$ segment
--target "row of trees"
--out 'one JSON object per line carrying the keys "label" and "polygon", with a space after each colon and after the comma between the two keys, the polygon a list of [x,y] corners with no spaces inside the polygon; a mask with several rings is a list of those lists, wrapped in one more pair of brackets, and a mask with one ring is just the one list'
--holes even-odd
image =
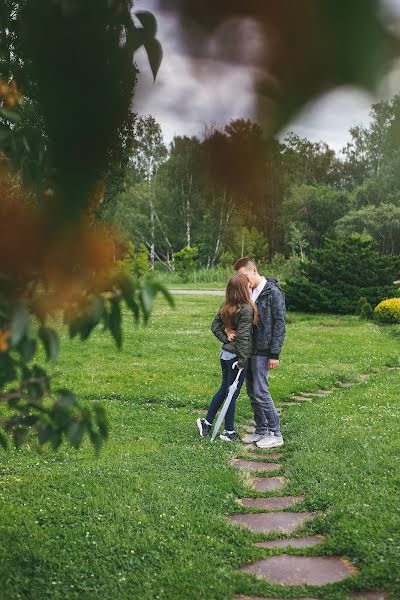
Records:
{"label": "row of trees", "polygon": [[339,155],[325,143],[313,143],[292,133],[280,141],[274,139],[266,141],[261,128],[250,120],[234,120],[223,129],[207,128],[202,138],[181,136],[175,137],[168,150],[164,142],[160,126],[152,116],[135,118],[133,144],[120,190],[111,189],[101,211],[102,218],[119,226],[125,238],[145,244],[149,253],[150,269],[160,260],[168,269],[173,269],[173,254],[184,247],[197,247],[200,265],[210,267],[219,264],[230,264],[235,256],[247,254],[258,260],[269,259],[277,253],[299,255],[303,260],[313,249],[320,248],[325,238],[342,238],[354,233],[369,234],[377,243],[381,254],[400,254],[400,203],[399,180],[400,153],[398,146],[400,131],[400,96],[388,102],[377,103],[371,110],[371,124],[367,127],[357,126],[351,129],[351,140]]}

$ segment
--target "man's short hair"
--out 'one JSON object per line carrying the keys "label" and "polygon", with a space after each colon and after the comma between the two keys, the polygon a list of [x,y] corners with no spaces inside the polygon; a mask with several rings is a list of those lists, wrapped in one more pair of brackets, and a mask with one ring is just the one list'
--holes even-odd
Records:
{"label": "man's short hair", "polygon": [[239,269],[244,268],[250,269],[253,268],[257,268],[255,261],[248,257],[242,257],[236,261],[234,265],[234,269],[235,271],[239,271]]}

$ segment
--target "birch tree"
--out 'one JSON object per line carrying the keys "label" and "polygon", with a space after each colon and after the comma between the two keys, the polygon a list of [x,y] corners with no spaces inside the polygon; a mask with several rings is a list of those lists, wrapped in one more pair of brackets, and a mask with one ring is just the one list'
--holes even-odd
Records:
{"label": "birch tree", "polygon": [[147,186],[147,197],[150,220],[150,238],[149,242],[150,262],[150,269],[153,270],[155,262],[156,224],[158,217],[156,212],[155,203],[154,184],[160,165],[166,160],[167,154],[167,150],[163,140],[161,128],[153,116],[150,115],[142,117],[138,117],[135,123],[135,127],[134,136],[135,140],[134,151],[131,161],[134,170],[140,179],[146,182]]}

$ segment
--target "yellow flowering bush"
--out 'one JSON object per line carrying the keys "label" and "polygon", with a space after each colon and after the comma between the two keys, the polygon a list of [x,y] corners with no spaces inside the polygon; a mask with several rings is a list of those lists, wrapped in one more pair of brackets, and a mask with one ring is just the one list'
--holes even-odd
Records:
{"label": "yellow flowering bush", "polygon": [[374,311],[375,317],[380,321],[387,323],[400,323],[400,298],[392,298],[383,301],[379,303],[376,307]]}

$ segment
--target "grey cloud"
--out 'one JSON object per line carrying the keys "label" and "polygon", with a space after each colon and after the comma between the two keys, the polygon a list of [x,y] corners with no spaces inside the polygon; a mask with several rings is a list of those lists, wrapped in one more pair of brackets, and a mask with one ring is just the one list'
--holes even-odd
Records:
{"label": "grey cloud", "polygon": [[[164,57],[158,77],[154,85],[144,51],[139,51],[136,58],[141,72],[133,109],[142,114],[152,114],[161,125],[167,142],[171,141],[174,135],[201,135],[205,124],[212,122],[218,125],[223,125],[233,118],[255,118],[256,110],[254,88],[257,78],[257,57],[260,50],[260,38],[252,21],[247,21],[239,28],[237,22],[224,23],[207,44],[203,44],[201,34],[192,23],[187,25],[187,31],[193,38],[191,48],[198,48],[198,52],[189,56],[180,39],[175,16],[170,12],[160,10],[158,0],[136,0],[135,10],[142,9],[154,11],[159,24],[159,37],[164,49]],[[350,138],[349,130],[354,124],[368,124],[370,105],[378,99],[353,88],[342,88],[331,92],[317,99],[304,109],[287,127],[283,133],[290,129],[313,141],[325,141],[336,150],[340,150]],[[399,90],[400,68],[397,64],[391,73],[385,78],[380,91],[381,98],[386,98]],[[387,18],[400,19],[400,0],[384,0]],[[240,44],[239,39],[245,39],[247,44]],[[233,63],[232,56],[238,58]]]}

